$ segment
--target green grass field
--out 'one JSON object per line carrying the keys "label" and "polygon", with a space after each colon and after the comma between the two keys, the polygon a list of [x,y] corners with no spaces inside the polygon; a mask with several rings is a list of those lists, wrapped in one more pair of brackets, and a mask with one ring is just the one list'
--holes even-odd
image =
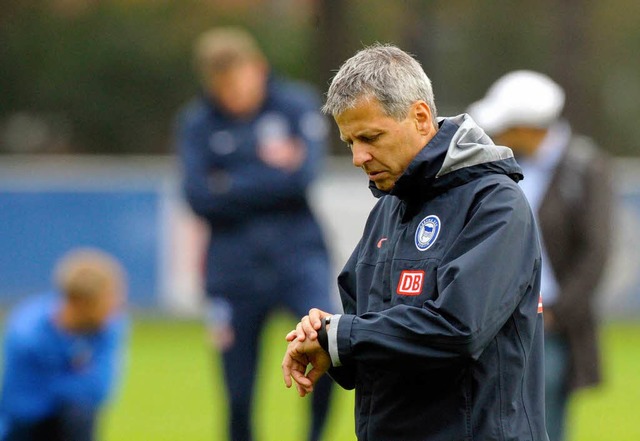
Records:
{"label": "green grass field", "polygon": [[[221,441],[226,439],[226,406],[220,359],[211,353],[205,341],[204,329],[199,322],[138,319],[134,323],[129,354],[128,369],[123,380],[122,389],[113,401],[102,423],[103,441]],[[260,367],[256,400],[255,434],[258,441],[299,441],[305,439],[310,401],[308,398],[299,398],[293,389],[286,389],[282,380],[280,365],[286,345],[283,337],[295,324],[292,319],[277,315],[270,323],[263,337],[262,363]],[[355,440],[353,425],[353,393],[335,388],[330,418],[330,440]]]}
{"label": "green grass field", "polygon": [[[198,322],[162,320],[137,319],[133,326],[128,366],[121,392],[116,396],[102,422],[102,441],[225,441],[225,397],[220,372],[220,360],[207,349],[202,326]],[[571,404],[571,441],[635,441],[640,439],[640,426],[634,423],[640,406],[640,324],[615,323],[606,325],[603,331],[603,342],[606,382],[597,389],[580,392]],[[298,397],[294,391],[285,388],[281,379],[280,364],[285,346],[283,337],[293,324],[292,320],[278,315],[271,321],[263,340],[263,361],[259,374],[255,424],[257,441],[303,441],[307,423],[308,399]],[[342,390],[336,390],[331,411],[327,440],[355,440],[353,433],[353,394]]]}

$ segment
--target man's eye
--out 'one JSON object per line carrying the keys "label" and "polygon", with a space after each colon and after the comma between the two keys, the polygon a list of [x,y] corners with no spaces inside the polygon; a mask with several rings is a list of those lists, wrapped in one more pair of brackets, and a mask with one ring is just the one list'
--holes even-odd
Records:
{"label": "man's eye", "polygon": [[347,149],[351,150],[353,145],[351,142],[347,142],[345,143],[347,148]]}
{"label": "man's eye", "polygon": [[375,136],[370,136],[364,137],[362,138],[364,142],[369,143],[375,142],[379,137],[381,135],[373,135]]}

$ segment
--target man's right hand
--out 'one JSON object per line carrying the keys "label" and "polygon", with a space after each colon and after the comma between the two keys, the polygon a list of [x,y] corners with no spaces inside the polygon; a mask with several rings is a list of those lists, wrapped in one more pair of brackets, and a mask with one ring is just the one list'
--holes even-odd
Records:
{"label": "man's right hand", "polygon": [[319,330],[322,324],[321,319],[330,316],[333,314],[312,307],[308,315],[304,316],[296,326],[296,328],[288,333],[286,337],[286,341],[290,342],[296,339],[302,343],[307,337],[312,340],[316,340],[318,335],[317,331]]}

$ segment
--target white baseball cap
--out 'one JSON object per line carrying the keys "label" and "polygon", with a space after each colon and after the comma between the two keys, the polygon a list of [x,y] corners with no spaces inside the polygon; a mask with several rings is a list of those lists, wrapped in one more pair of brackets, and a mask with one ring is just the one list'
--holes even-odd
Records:
{"label": "white baseball cap", "polygon": [[546,128],[559,117],[563,109],[565,100],[565,94],[562,88],[547,76],[537,72],[525,70],[519,70],[508,73],[496,81],[488,90],[484,98],[470,105],[467,111],[480,127],[484,129],[489,135],[499,134],[509,128],[518,126],[542,128]]}

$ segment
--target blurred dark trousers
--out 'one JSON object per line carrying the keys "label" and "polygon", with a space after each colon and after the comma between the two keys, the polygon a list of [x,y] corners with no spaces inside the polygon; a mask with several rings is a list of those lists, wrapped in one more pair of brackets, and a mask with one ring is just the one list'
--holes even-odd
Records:
{"label": "blurred dark trousers", "polygon": [[87,409],[80,406],[68,406],[54,416],[33,422],[11,422],[8,432],[3,441],[93,441],[96,417],[96,413],[95,409]]}
{"label": "blurred dark trousers", "polygon": [[[222,354],[229,406],[229,432],[231,441],[253,441],[252,428],[252,407],[254,399],[255,380],[257,376],[260,337],[270,308],[257,305],[259,297],[255,301],[246,303],[239,301],[234,302],[234,317],[242,317],[242,323],[234,326],[235,334],[235,342],[233,346]],[[315,386],[311,398],[312,415],[310,432],[307,439],[311,441],[318,441],[320,437],[327,416],[333,382],[326,374]],[[300,307],[295,310],[300,317],[309,311]],[[286,346],[283,343],[282,347],[283,353]],[[318,306],[324,307],[322,303]]]}
{"label": "blurred dark trousers", "polygon": [[550,441],[563,441],[565,436],[565,424],[567,405],[569,396],[568,385],[568,373],[569,353],[568,346],[564,338],[558,334],[546,332],[545,337],[545,403],[546,409],[545,413],[547,429]]}

